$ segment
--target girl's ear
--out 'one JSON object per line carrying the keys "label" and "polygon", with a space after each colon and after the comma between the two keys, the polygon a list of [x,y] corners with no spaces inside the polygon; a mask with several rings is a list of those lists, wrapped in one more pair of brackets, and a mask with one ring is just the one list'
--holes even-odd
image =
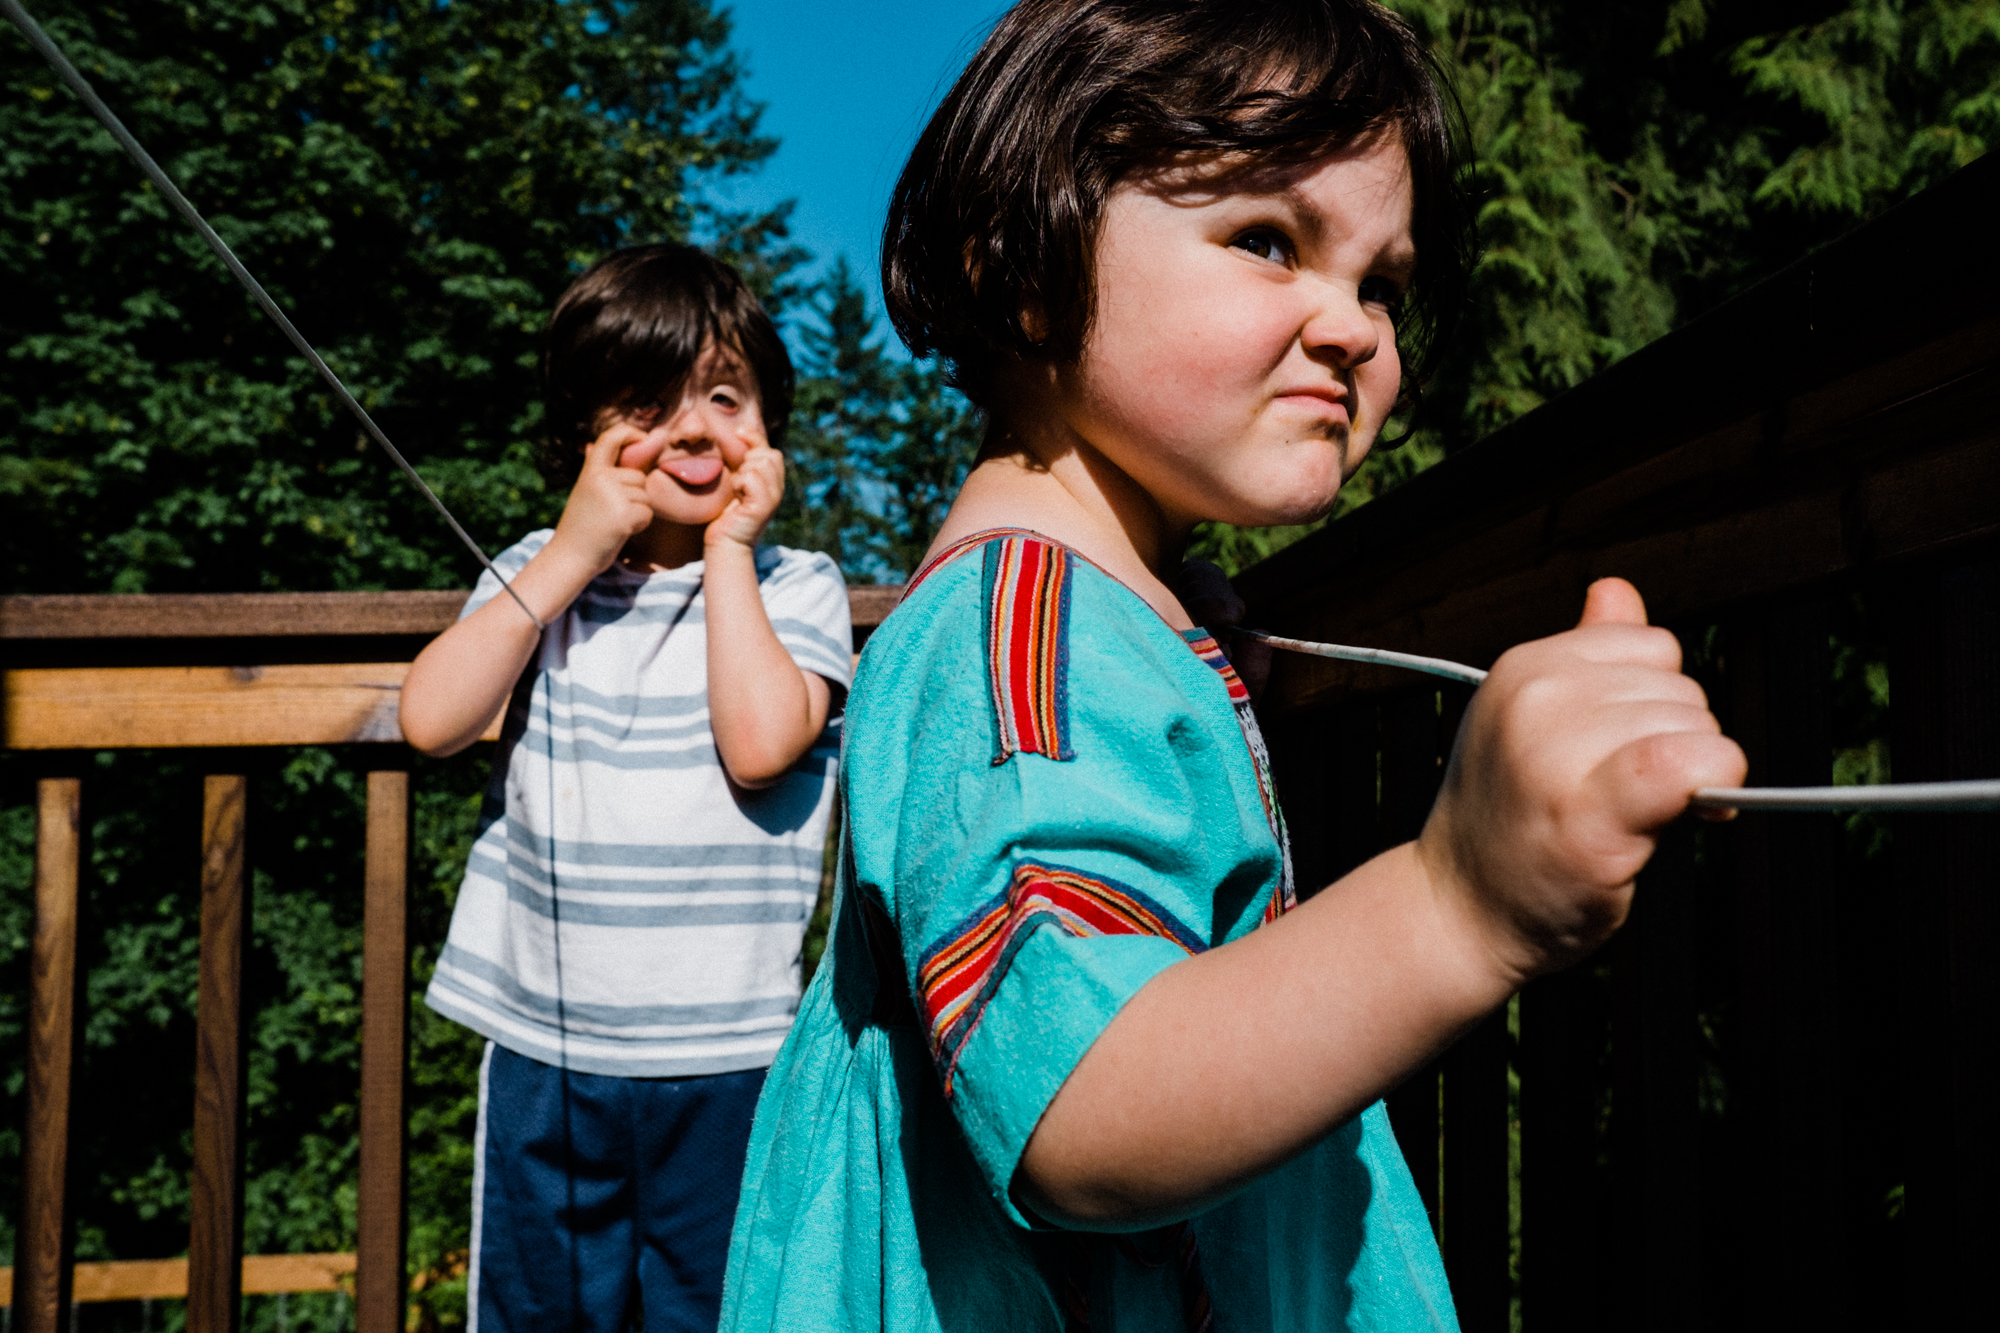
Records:
{"label": "girl's ear", "polygon": [[1049,323],[1045,309],[1039,300],[1024,299],[1018,318],[1020,328],[1030,343],[1038,347],[1047,341],[1049,334]]}

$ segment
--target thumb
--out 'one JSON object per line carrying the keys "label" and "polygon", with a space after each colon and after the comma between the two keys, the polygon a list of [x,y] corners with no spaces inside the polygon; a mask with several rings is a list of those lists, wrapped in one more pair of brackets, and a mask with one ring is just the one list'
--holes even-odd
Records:
{"label": "thumb", "polygon": [[1595,581],[1587,591],[1585,605],[1579,622],[1581,626],[1605,624],[1622,624],[1644,626],[1648,623],[1644,601],[1634,586],[1623,578],[1611,577]]}
{"label": "thumb", "polygon": [[584,471],[598,471],[616,467],[623,447],[644,436],[628,423],[618,422],[609,427],[592,442],[586,451]]}

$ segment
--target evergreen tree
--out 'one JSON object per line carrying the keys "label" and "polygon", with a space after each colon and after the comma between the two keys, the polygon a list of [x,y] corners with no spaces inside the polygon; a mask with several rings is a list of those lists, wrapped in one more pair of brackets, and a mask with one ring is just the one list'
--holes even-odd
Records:
{"label": "evergreen tree", "polygon": [[[732,215],[705,201],[703,182],[756,166],[773,149],[742,96],[726,18],[703,0],[505,0],[409,7],[366,0],[109,4],[101,0],[30,0],[44,25],[491,551],[555,517],[562,502],[535,475],[536,343],[554,298],[582,266],[619,243],[662,237],[707,239],[779,305],[794,294],[783,212]],[[11,25],[0,25],[0,347],[0,569],[10,592],[466,587],[477,567]],[[78,1258],[154,1258],[186,1252],[197,922],[198,769],[184,756],[99,755],[85,770],[92,857],[85,876],[83,1043],[73,1144]],[[248,965],[246,1247],[251,1254],[353,1248],[363,758],[309,750],[248,754],[253,908]],[[462,1324],[478,1038],[412,1003],[411,1256],[424,1281],[415,1317],[427,1327]],[[0,1068],[0,1264],[11,1251],[16,1210],[33,823],[27,765],[0,757]],[[418,795],[412,929],[420,988],[445,930],[489,757],[478,748],[447,762],[412,761]],[[346,1327],[344,1297],[253,1298],[247,1326]],[[139,1310],[92,1309],[90,1326],[138,1325]],[[182,1307],[170,1302],[153,1318],[179,1328]]]}
{"label": "evergreen tree", "polygon": [[799,328],[801,382],[787,449],[790,456],[787,500],[773,528],[775,540],[833,553],[852,582],[900,581],[916,570],[971,465],[984,430],[983,419],[932,363],[913,363],[890,356],[863,294],[844,258],[837,261],[813,307],[819,323]]}

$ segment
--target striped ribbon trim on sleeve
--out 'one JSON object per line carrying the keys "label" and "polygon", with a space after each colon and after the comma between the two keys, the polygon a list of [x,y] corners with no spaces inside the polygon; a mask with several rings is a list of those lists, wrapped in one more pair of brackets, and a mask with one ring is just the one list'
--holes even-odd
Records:
{"label": "striped ribbon trim on sleeve", "polygon": [[1249,692],[1213,636],[1205,632],[1186,639],[1195,654],[1220,675],[1226,687],[1255,770],[1266,821],[1281,850],[1282,873],[1260,917],[1265,925],[1298,905],[1288,835],[1275,793],[1268,751],[1255,716]]}
{"label": "striped ribbon trim on sleeve", "polygon": [[966,918],[927,951],[919,963],[917,985],[921,1016],[947,1099],[951,1098],[958,1059],[1017,952],[1036,928],[1049,925],[1072,936],[1151,935],[1171,940],[1191,955],[1206,950],[1207,943],[1146,894],[1108,879],[1061,867],[1024,862],[1016,866],[1006,889]]}
{"label": "striped ribbon trim on sleeve", "polygon": [[1059,545],[1029,536],[1011,535],[985,545],[984,586],[988,616],[986,643],[997,730],[996,765],[1005,763],[1018,752],[1036,753],[1061,762],[1075,758],[1070,742],[1067,683],[1071,553]]}

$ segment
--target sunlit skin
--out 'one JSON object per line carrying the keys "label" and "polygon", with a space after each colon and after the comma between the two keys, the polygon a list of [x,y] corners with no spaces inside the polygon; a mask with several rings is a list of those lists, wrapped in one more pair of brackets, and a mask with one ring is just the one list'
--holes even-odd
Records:
{"label": "sunlit skin", "polygon": [[[1528,979],[1584,956],[1621,924],[1658,829],[1683,813],[1696,787],[1740,783],[1745,763],[1680,667],[1677,640],[1649,626],[1632,585],[1609,578],[1591,586],[1578,628],[1505,653],[1469,708],[1438,802],[1419,839],[1384,853],[1269,926],[1162,971],[1110,1023],[1059,1090],[1031,1138],[1012,1185],[1018,1198],[1045,1218],[1081,1228],[1149,1226],[1198,1212],[1312,1146],[1430,1059]],[[1001,371],[996,430],[938,538],[940,545],[988,527],[1029,527],[1082,551],[1180,629],[1194,622],[1174,593],[1182,549],[1195,522],[1290,523],[1321,514],[1367,453],[1400,387],[1393,310],[1414,269],[1408,163],[1392,136],[1288,170],[1228,177],[1198,170],[1120,185],[1108,201],[1097,247],[1096,318],[1075,364],[1017,364]]]}
{"label": "sunlit skin", "polygon": [[[776,637],[762,603],[754,565],[755,545],[783,497],[784,459],[767,441],[754,376],[731,349],[710,347],[674,395],[601,409],[591,424],[595,435],[553,536],[512,581],[514,590],[545,624],[560,615],[591,580],[617,562],[641,572],[666,571],[702,560],[710,720],[719,755],[733,783],[748,789],[776,783],[822,732],[830,704],[830,686],[821,676],[800,669]],[[539,643],[539,630],[502,594],[432,642],[414,662],[401,694],[404,736],[419,750],[436,756],[454,753],[475,741],[503,704]]]}

